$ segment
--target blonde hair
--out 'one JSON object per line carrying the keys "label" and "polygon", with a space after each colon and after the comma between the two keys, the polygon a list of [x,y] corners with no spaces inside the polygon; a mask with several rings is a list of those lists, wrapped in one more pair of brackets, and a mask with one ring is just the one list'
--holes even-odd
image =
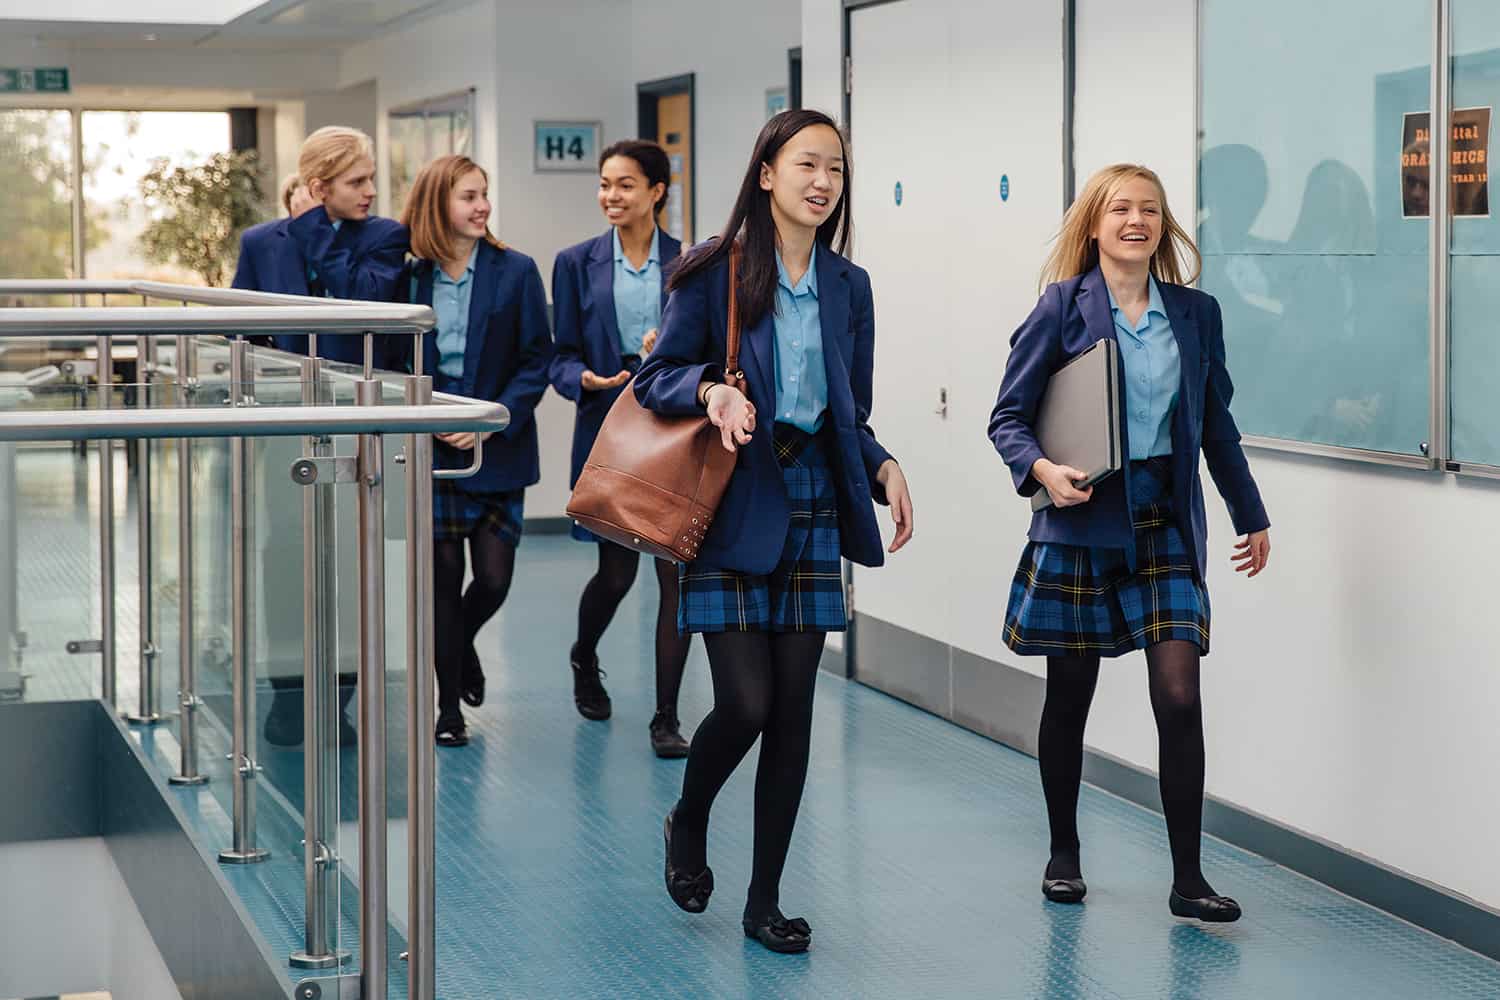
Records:
{"label": "blonde hair", "polygon": [[[1102,169],[1090,177],[1082,192],[1068,209],[1053,248],[1042,270],[1041,286],[1087,273],[1099,264],[1099,250],[1093,233],[1107,206],[1124,183],[1134,179],[1146,180],[1156,187],[1160,197],[1163,226],[1162,239],[1150,262],[1150,272],[1157,280],[1182,285],[1196,281],[1202,269],[1201,254],[1192,238],[1176,220],[1168,208],[1165,190],[1157,174],[1145,166],[1133,164],[1116,164]],[[1184,259],[1192,260],[1191,273],[1184,271]]]}
{"label": "blonde hair", "polygon": [[327,126],[314,131],[303,143],[299,152],[298,173],[307,184],[315,179],[328,184],[354,166],[362,158],[374,159],[374,144],[368,135],[357,129],[340,126]]}
{"label": "blonde hair", "polygon": [[280,195],[280,201],[287,213],[291,215],[291,199],[297,188],[303,184],[300,174],[294,172],[285,176],[281,182]]}
{"label": "blonde hair", "polygon": [[[419,258],[440,262],[453,260],[456,256],[449,213],[449,201],[455,185],[471,171],[478,171],[488,184],[487,173],[466,155],[448,155],[434,160],[422,169],[414,181],[403,210],[401,222],[409,229],[411,250]],[[504,245],[486,228],[484,240],[497,249],[504,250]]]}

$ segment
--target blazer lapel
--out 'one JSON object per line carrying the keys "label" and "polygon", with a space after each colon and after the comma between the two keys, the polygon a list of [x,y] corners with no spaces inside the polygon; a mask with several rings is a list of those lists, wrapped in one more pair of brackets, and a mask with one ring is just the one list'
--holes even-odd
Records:
{"label": "blazer lapel", "polygon": [[1076,299],[1088,333],[1090,344],[1105,339],[1117,339],[1109,302],[1109,294],[1101,270],[1097,266],[1085,276]]}
{"label": "blazer lapel", "polygon": [[1202,356],[1198,326],[1178,286],[1158,281],[1161,298],[1179,350],[1180,372],[1178,417],[1188,422],[1183,427],[1190,427],[1201,409],[1198,374]]}
{"label": "blazer lapel", "polygon": [[310,290],[306,263],[299,248],[287,227],[283,225],[277,229],[278,240],[285,241],[278,248],[276,254],[279,286],[275,291],[291,294],[309,294]]}
{"label": "blazer lapel", "polygon": [[773,411],[776,394],[775,372],[774,315],[769,312],[754,327],[741,329],[740,367],[746,371],[755,391],[763,394],[763,400],[768,400]]}
{"label": "blazer lapel", "polygon": [[[436,265],[423,259],[414,263],[413,273],[416,279],[415,297],[413,303],[431,306],[433,299],[433,289]],[[422,338],[423,349],[422,370],[425,375],[436,377],[439,357],[436,341],[436,333],[434,329]],[[410,293],[410,289],[402,289],[402,293]]]}
{"label": "blazer lapel", "polygon": [[842,360],[843,369],[847,371],[852,365],[853,338],[850,321],[850,293],[847,264],[842,257],[820,246],[816,252],[819,315],[825,356],[825,366],[835,355]]}
{"label": "blazer lapel", "polygon": [[491,312],[502,254],[486,243],[481,243],[475,258],[474,272],[470,279],[471,284],[465,347],[464,378],[466,390],[471,394],[479,378],[487,333],[487,319]]}
{"label": "blazer lapel", "polygon": [[609,377],[623,368],[620,344],[620,334],[613,296],[614,263],[613,252],[613,229],[597,239],[589,256],[588,273],[594,308],[606,337],[604,360],[609,362],[610,371],[595,372],[603,377]]}

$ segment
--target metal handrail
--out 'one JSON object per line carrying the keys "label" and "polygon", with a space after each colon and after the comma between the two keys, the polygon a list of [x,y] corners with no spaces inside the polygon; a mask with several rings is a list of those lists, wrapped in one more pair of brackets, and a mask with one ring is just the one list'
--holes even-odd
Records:
{"label": "metal handrail", "polygon": [[245,408],[164,408],[158,409],[69,411],[45,410],[0,412],[0,440],[37,441],[65,441],[105,439],[294,436],[322,434],[402,434],[462,431],[499,431],[509,425],[510,411],[500,403],[468,402],[412,406],[260,406]]}
{"label": "metal handrail", "polygon": [[199,334],[220,335],[239,333],[290,332],[335,335],[362,334],[419,334],[435,328],[437,318],[429,306],[396,304],[358,304],[308,305],[305,297],[301,305],[218,306],[212,309],[187,309],[164,307],[111,308],[107,307],[31,307],[0,310],[0,338],[24,337],[44,338],[73,332],[100,336],[118,336]]}
{"label": "metal handrail", "polygon": [[357,303],[353,300],[236,289],[229,289],[132,279],[0,279],[0,296],[39,295],[127,295],[208,305],[253,305],[312,304],[337,306]]}

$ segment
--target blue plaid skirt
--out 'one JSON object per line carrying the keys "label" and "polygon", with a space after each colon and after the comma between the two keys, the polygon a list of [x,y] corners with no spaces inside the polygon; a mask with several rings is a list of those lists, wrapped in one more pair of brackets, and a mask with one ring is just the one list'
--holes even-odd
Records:
{"label": "blue plaid skirt", "polygon": [[1131,495],[1138,565],[1134,574],[1128,569],[1124,549],[1027,542],[1011,586],[1004,630],[1006,646],[1022,655],[1097,655],[1111,658],[1167,640],[1194,641],[1206,656],[1209,650],[1210,602],[1172,513],[1170,460],[1160,458],[1131,464]]}
{"label": "blue plaid skirt", "polygon": [[519,544],[522,533],[524,510],[524,489],[493,492],[471,492],[464,490],[458,482],[450,480],[434,480],[433,511],[434,537],[440,540],[458,540],[467,538],[479,531],[494,532],[514,546]]}
{"label": "blue plaid skirt", "polygon": [[823,434],[811,435],[785,423],[774,424],[774,444],[790,506],[790,521],[779,562],[768,576],[688,565],[679,567],[680,591],[677,628],[681,634],[734,631],[813,632],[845,631],[846,625],[836,491]]}

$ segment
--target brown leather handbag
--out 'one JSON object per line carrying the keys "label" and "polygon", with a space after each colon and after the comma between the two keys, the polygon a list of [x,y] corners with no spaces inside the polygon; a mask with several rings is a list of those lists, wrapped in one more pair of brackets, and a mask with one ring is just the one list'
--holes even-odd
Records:
{"label": "brown leather handbag", "polygon": [[[637,401],[632,384],[628,383],[608,412],[567,505],[566,514],[594,534],[628,548],[674,562],[687,563],[695,559],[730,480],[738,455],[723,448],[721,433],[705,416],[666,416],[647,409]],[[734,243],[730,256],[725,384],[744,391],[744,374],[739,368],[740,329],[736,286],[740,246]]]}

